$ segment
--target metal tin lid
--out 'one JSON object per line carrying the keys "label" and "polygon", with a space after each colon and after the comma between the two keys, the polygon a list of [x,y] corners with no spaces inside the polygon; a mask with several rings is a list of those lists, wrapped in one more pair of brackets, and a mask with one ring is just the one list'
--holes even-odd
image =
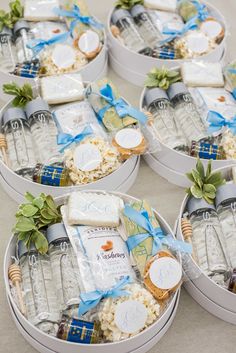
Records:
{"label": "metal tin lid", "polygon": [[216,195],[215,204],[217,208],[223,201],[225,201],[231,199],[236,199],[236,184],[226,184],[221,186],[220,186],[217,191]]}
{"label": "metal tin lid", "polygon": [[33,114],[39,111],[50,111],[48,103],[44,100],[40,98],[37,98],[27,103],[25,107],[25,110],[27,118],[28,118]]}
{"label": "metal tin lid", "polygon": [[129,11],[122,9],[116,9],[113,13],[111,17],[111,19],[112,23],[116,24],[118,21],[122,19],[127,17],[131,17],[131,13],[130,15]]}
{"label": "metal tin lid", "polygon": [[49,244],[57,240],[65,238],[69,238],[68,237],[65,227],[63,223],[56,223],[58,224],[54,224],[49,227],[48,226],[47,232],[47,236],[48,242]]}
{"label": "metal tin lid", "polygon": [[20,108],[10,108],[6,110],[3,115],[3,126],[4,126],[10,121],[19,119],[24,120],[26,120],[26,117],[24,111]]}
{"label": "metal tin lid", "polygon": [[14,29],[13,30],[15,35],[18,34],[16,33],[22,29],[24,29],[28,31],[30,30],[29,24],[25,21],[24,20],[20,20],[16,22],[14,26]]}
{"label": "metal tin lid", "polygon": [[32,251],[36,251],[37,253],[37,250],[35,246],[31,243],[30,249],[28,249],[24,242],[24,240],[23,242],[22,240],[18,242],[18,255],[20,259],[23,255],[24,255]]}
{"label": "metal tin lid", "polygon": [[164,90],[160,88],[150,88],[152,89],[147,89],[145,95],[145,102],[148,108],[154,101],[155,101],[159,99],[164,99],[169,100],[168,96],[165,90]]}
{"label": "metal tin lid", "polygon": [[190,216],[191,216],[192,213],[198,210],[206,209],[210,209],[216,211],[215,206],[212,204],[207,203],[204,199],[196,199],[198,198],[191,197],[188,202],[187,205],[187,209]]}
{"label": "metal tin lid", "polygon": [[170,100],[171,100],[176,96],[179,94],[184,94],[189,93],[189,92],[186,86],[183,82],[176,82],[178,83],[173,83],[169,88],[167,92]]}
{"label": "metal tin lid", "polygon": [[133,6],[130,12],[133,18],[134,17],[139,16],[141,14],[146,12],[146,9],[144,8],[145,7],[139,4],[138,4],[134,6]]}
{"label": "metal tin lid", "polygon": [[9,28],[7,27],[5,25],[0,33],[0,35],[7,35],[12,36],[12,30]]}

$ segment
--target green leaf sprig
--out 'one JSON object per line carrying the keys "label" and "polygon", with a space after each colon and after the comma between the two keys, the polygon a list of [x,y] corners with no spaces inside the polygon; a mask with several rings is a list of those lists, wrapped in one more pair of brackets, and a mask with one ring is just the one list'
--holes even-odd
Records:
{"label": "green leaf sprig", "polygon": [[25,84],[21,87],[16,84],[17,83],[11,82],[13,83],[4,84],[3,87],[3,92],[6,94],[12,95],[15,96],[15,97],[12,103],[14,107],[17,107],[24,108],[26,104],[34,98],[33,95],[33,90],[31,85],[27,83]]}
{"label": "green leaf sprig", "polygon": [[26,192],[25,197],[28,202],[20,205],[16,214],[16,224],[13,230],[18,236],[18,240],[22,240],[26,245],[29,248],[31,244],[34,244],[39,253],[44,254],[48,251],[48,244],[47,240],[45,236],[41,230],[53,224],[61,222],[61,215],[59,209],[56,205],[52,197],[43,193],[41,193],[38,197],[34,197],[31,193]]}
{"label": "green leaf sprig", "polygon": [[144,0],[117,0],[115,4],[116,9],[117,8],[121,8],[126,10],[130,10],[133,6],[138,5],[136,4],[142,5],[144,4]]}
{"label": "green leaf sprig", "polygon": [[189,196],[192,196],[198,199],[204,198],[203,199],[210,204],[213,204],[215,199],[216,195],[217,188],[226,183],[225,179],[222,176],[221,172],[216,172],[212,173],[212,160],[209,161],[207,166],[206,173],[202,163],[199,158],[196,165],[196,170],[193,169],[192,172],[186,174],[187,178],[194,184],[186,190]]}
{"label": "green leaf sprig", "polygon": [[4,27],[12,28],[13,26],[10,14],[5,12],[4,10],[0,10],[0,31],[1,33]]}
{"label": "green leaf sprig", "polygon": [[146,82],[145,80],[145,85],[147,88],[151,88],[158,87],[162,89],[167,90],[170,86],[172,84],[178,82],[182,80],[181,76],[179,72],[174,70],[168,70],[167,68],[163,67],[161,69],[157,68],[153,68],[147,75]]}
{"label": "green leaf sprig", "polygon": [[20,0],[14,0],[16,1],[12,1],[9,3],[10,9],[10,13],[11,21],[13,25],[20,19],[23,18],[24,10],[24,8],[21,3]]}

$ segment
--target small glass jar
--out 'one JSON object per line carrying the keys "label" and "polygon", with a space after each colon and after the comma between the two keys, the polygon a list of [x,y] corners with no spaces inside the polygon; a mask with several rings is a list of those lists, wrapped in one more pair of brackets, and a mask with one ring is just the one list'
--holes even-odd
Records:
{"label": "small glass jar", "polygon": [[123,40],[124,40],[124,44],[131,50],[140,53],[144,53],[148,49],[146,44],[144,40],[141,36],[139,32],[129,11],[121,9],[117,9],[113,12],[112,17],[112,23],[118,27],[120,31],[120,34]]}
{"label": "small glass jar", "polygon": [[138,5],[133,6],[130,12],[141,35],[144,39],[147,44],[151,47],[154,47],[159,44],[160,40],[162,39],[161,35],[159,31],[153,23],[150,16],[149,15],[144,6],[138,4]]}
{"label": "small glass jar", "polygon": [[25,110],[34,142],[38,161],[43,164],[48,164],[52,158],[58,157],[59,161],[62,158],[58,150],[57,137],[57,128],[47,102],[40,98],[38,98],[31,101],[26,105]]}
{"label": "small glass jar", "polygon": [[172,107],[166,92],[162,89],[158,88],[151,89],[147,89],[145,96],[145,100],[148,111],[153,115],[154,121],[154,126],[156,134],[159,140],[163,143],[174,149],[176,148],[180,149],[182,146],[186,145],[186,141],[181,135],[177,128],[175,121],[175,116],[174,111]]}
{"label": "small glass jar", "polygon": [[66,168],[55,166],[49,166],[41,164],[37,164],[33,172],[33,181],[40,184],[44,185],[55,186],[59,187],[62,186],[68,186],[72,184],[69,174],[69,172]]}
{"label": "small glass jar", "polygon": [[168,90],[168,95],[173,106],[175,110],[176,122],[178,127],[184,134],[189,144],[193,141],[198,141],[207,137],[206,129],[201,119],[201,117],[194,102],[192,97],[184,83],[180,82],[172,84]]}
{"label": "small glass jar", "polygon": [[193,245],[198,263],[200,267],[207,275],[212,276],[222,274],[222,280],[228,270],[229,266],[227,261],[228,257],[226,249],[226,246],[223,235],[221,225],[216,212],[215,206],[207,203],[204,199],[198,199],[191,197],[187,205],[187,209],[189,214],[193,232],[192,239]]}
{"label": "small glass jar", "polygon": [[[81,288],[80,279],[80,274],[76,256],[73,250],[69,239],[63,223],[59,223],[50,226],[47,230],[47,237],[49,245],[49,251],[48,251],[50,258],[53,277],[55,284],[56,292],[61,311],[64,311],[70,309],[70,316],[75,317],[78,312],[78,308],[80,301],[80,292]],[[74,310],[76,312],[73,314]]]}
{"label": "small glass jar", "polygon": [[20,261],[20,265],[22,276],[22,287],[24,294],[24,298],[27,314],[27,318],[30,322],[32,324],[44,332],[52,335],[56,335],[60,314],[56,294],[54,288],[55,287],[51,270],[50,260],[48,255],[42,255],[37,252],[36,248],[32,244],[29,250],[22,240],[18,244],[18,254]]}
{"label": "small glass jar", "polygon": [[193,141],[191,145],[190,154],[191,156],[204,159],[223,160],[227,159],[226,158],[226,155],[223,147],[218,145],[206,142],[199,142]]}
{"label": "small glass jar", "polygon": [[28,123],[25,114],[23,110],[19,108],[10,108],[5,111],[3,118],[3,130],[6,138],[8,149],[8,155],[11,169],[20,175],[27,177],[28,176],[32,176],[32,172],[35,167],[36,163],[35,155],[33,147],[32,137]]}
{"label": "small glass jar", "polygon": [[18,63],[23,64],[21,63],[31,62],[33,59],[33,51],[27,47],[28,42],[33,39],[33,35],[30,31],[30,29],[29,25],[26,21],[22,20],[20,20],[15,23],[14,28],[14,33],[16,49],[16,54],[18,61]]}
{"label": "small glass jar", "polygon": [[227,184],[218,188],[216,195],[215,204],[216,204],[217,212],[222,228],[225,239],[229,258],[229,262],[232,268],[236,268],[236,184]]}
{"label": "small glass jar", "polygon": [[0,33],[0,67],[8,71],[12,71],[14,69],[15,65],[14,53],[12,43],[12,30],[6,27],[3,27],[2,31]]}

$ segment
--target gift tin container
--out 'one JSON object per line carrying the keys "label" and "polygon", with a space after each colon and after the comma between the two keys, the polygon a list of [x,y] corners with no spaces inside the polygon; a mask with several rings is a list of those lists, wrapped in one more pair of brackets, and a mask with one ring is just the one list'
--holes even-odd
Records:
{"label": "gift tin container", "polygon": [[[198,264],[194,261],[192,257],[189,257],[189,260],[185,262],[183,266],[185,273],[188,278],[184,285],[189,294],[193,297],[194,300],[200,304],[203,308],[219,318],[232,324],[236,325],[236,295],[229,291],[218,285],[206,275],[202,271]],[[188,200],[188,195],[184,199],[180,209],[180,211],[176,225],[176,235],[179,240],[183,240],[183,235],[181,229],[181,220],[183,215],[185,211]],[[232,165],[231,166],[218,169],[217,171],[221,171],[223,175],[227,175],[231,171]]]}
{"label": "gift tin container", "polygon": [[[107,35],[104,29],[104,43],[102,49],[96,57],[90,62],[82,68],[79,72],[82,75],[83,81],[86,81],[90,82],[95,81],[105,76],[106,76],[108,68],[108,64],[107,41]],[[14,82],[21,86],[22,85],[27,82],[34,86],[35,84],[35,79],[22,77],[1,71],[0,67],[0,81],[2,85],[10,82]],[[6,102],[9,98],[9,95],[4,94],[1,89],[0,94],[0,99]]]}
{"label": "gift tin container", "polygon": [[[16,237],[12,236],[6,249],[4,261],[4,278],[6,289],[6,293],[10,309],[15,322],[19,330],[32,346],[41,352],[46,353],[54,352],[61,353],[67,352],[72,353],[76,353],[81,350],[84,353],[109,353],[112,351],[126,353],[142,353],[146,352],[154,346],[166,332],[174,318],[177,309],[180,291],[180,289],[175,293],[164,313],[160,317],[159,319],[144,331],[126,340],[114,343],[98,344],[83,344],[73,343],[57,339],[44,333],[31,324],[21,313],[18,308],[12,297],[9,284],[8,273],[9,266],[12,262],[12,258],[15,254],[16,241]],[[161,227],[166,233],[174,235],[170,227],[158,212],[154,211]],[[125,202],[136,201],[138,200],[130,196],[114,192],[110,194],[120,196]],[[56,201],[58,205],[63,204],[65,197],[57,197]]]}
{"label": "gift tin container", "polygon": [[[110,12],[108,19],[107,26],[109,49],[109,58],[110,64],[112,68],[119,76],[135,85],[139,86],[143,86],[146,75],[153,67],[160,67],[164,66],[171,68],[181,65],[182,62],[186,61],[190,61],[193,59],[178,59],[174,60],[170,59],[159,59],[151,57],[136,53],[120,43],[113,35],[110,28],[111,21],[111,17],[114,9]],[[208,54],[199,57],[194,59],[201,59],[202,61],[213,62],[218,62],[222,59],[226,46],[226,39],[227,35],[225,34],[224,38],[218,46]],[[224,24],[225,29],[226,27],[226,22],[223,15],[220,12],[220,11],[210,4],[204,1],[205,2],[201,2],[206,5],[209,10],[210,14]]]}

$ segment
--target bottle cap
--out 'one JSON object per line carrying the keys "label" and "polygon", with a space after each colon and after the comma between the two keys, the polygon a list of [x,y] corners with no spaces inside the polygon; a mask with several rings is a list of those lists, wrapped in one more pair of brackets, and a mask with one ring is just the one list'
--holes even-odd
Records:
{"label": "bottle cap", "polygon": [[6,110],[3,115],[3,126],[4,126],[10,121],[19,119],[24,120],[26,120],[26,117],[24,111],[20,108],[10,108]]}
{"label": "bottle cap", "polygon": [[160,88],[150,88],[152,89],[147,89],[145,96],[145,102],[147,107],[148,107],[155,101],[159,99],[162,99],[169,100],[168,96],[165,90],[164,90]]}
{"label": "bottle cap", "polygon": [[20,20],[16,22],[14,26],[14,29],[13,30],[15,35],[17,35],[17,32],[21,30],[22,29],[24,29],[28,31],[30,30],[29,24],[25,21],[24,20]]}
{"label": "bottle cap", "polygon": [[47,236],[48,242],[49,244],[55,241],[60,239],[67,238],[68,240],[68,236],[65,227],[63,223],[56,223],[58,224],[54,224],[48,227],[47,232]]}
{"label": "bottle cap", "polygon": [[187,205],[187,209],[190,216],[191,216],[191,214],[198,210],[208,209],[216,211],[215,206],[212,204],[207,203],[202,197],[202,199],[198,199],[193,197],[191,197],[188,202]]}
{"label": "bottle cap", "polygon": [[139,4],[138,4],[134,6],[133,6],[130,12],[133,18],[134,17],[139,16],[141,14],[146,12],[146,9],[144,8],[145,7]]}
{"label": "bottle cap", "polygon": [[113,13],[111,17],[111,21],[116,25],[117,22],[122,19],[127,17],[131,17],[131,13],[130,15],[129,11],[122,9],[116,9]]}
{"label": "bottle cap", "polygon": [[25,107],[25,110],[27,118],[30,118],[31,115],[37,112],[42,111],[50,111],[48,103],[44,100],[40,98],[37,98],[27,103]]}
{"label": "bottle cap", "polygon": [[231,199],[235,199],[236,201],[236,184],[227,184],[220,186],[217,191],[216,196],[215,202],[216,208],[224,201],[230,200]]}
{"label": "bottle cap", "polygon": [[23,255],[24,255],[31,252],[32,251],[36,251],[37,253],[37,250],[33,243],[32,242],[29,249],[28,249],[23,240],[22,242],[22,240],[18,242],[18,255],[20,259]]}
{"label": "bottle cap", "polygon": [[186,86],[183,82],[176,82],[178,83],[173,83],[169,88],[167,92],[170,100],[171,100],[176,96],[179,94],[184,94],[189,93],[189,92]]}
{"label": "bottle cap", "polygon": [[0,33],[0,35],[7,35],[12,36],[12,30],[9,28],[7,27],[5,25]]}

